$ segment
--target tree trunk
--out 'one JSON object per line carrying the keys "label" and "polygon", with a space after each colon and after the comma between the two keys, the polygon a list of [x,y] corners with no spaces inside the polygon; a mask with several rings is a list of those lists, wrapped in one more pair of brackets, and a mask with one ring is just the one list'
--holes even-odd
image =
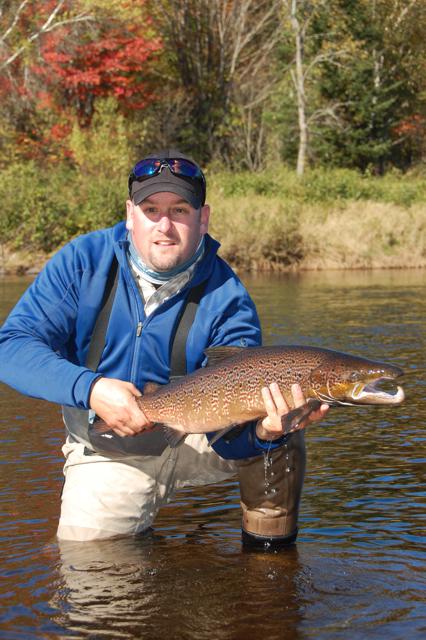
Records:
{"label": "tree trunk", "polygon": [[308,128],[306,114],[305,89],[303,62],[303,33],[297,15],[297,0],[292,0],[291,5],[291,13],[290,18],[292,27],[294,32],[296,49],[295,64],[295,72],[291,73],[296,90],[298,113],[299,135],[299,142],[297,164],[297,175],[302,177],[305,167],[308,139]]}

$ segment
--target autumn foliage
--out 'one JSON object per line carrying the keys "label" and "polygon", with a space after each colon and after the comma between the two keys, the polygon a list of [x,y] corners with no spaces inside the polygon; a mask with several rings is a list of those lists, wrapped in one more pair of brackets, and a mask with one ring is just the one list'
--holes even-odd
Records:
{"label": "autumn foliage", "polygon": [[141,29],[131,26],[124,36],[119,28],[104,26],[96,39],[85,43],[73,43],[70,47],[64,44],[65,40],[60,32],[53,34],[46,39],[41,49],[42,64],[33,67],[33,72],[42,80],[48,95],[55,96],[56,107],[63,106],[75,110],[81,124],[90,124],[95,100],[99,97],[115,96],[125,109],[142,109],[153,99],[153,93],[144,80],[144,69],[153,53],[159,50],[159,39],[148,41],[137,32]]}
{"label": "autumn foliage", "polygon": [[[102,11],[95,6],[92,12],[82,12],[78,2],[61,2],[49,0],[42,3],[28,3],[20,14],[15,29],[13,48],[17,50],[23,41],[23,52],[0,73],[0,97],[3,113],[15,122],[15,141],[27,157],[44,156],[68,136],[76,119],[81,127],[90,127],[97,99],[111,97],[116,98],[118,110],[125,112],[144,109],[154,98],[155,94],[149,79],[150,64],[161,49],[161,39],[151,31],[149,19],[143,13],[144,0],[133,1],[130,14],[126,12],[130,3],[121,2],[122,13]],[[43,31],[43,26],[59,5],[61,10],[56,16],[56,27]],[[0,52],[0,70],[10,52],[4,47]],[[138,20],[133,19],[138,8],[142,11]],[[62,152],[69,156],[68,151],[62,144]]]}

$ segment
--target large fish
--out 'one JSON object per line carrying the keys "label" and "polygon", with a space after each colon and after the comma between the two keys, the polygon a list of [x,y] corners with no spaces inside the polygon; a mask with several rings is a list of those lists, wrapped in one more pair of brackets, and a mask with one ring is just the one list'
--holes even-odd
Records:
{"label": "large fish", "polygon": [[[379,386],[382,381],[395,379],[403,374],[402,369],[396,366],[326,349],[302,346],[246,347],[215,347],[207,350],[208,366],[163,386],[155,387],[148,384],[138,402],[143,412],[151,421],[162,425],[169,444],[174,446],[189,433],[205,433],[219,431],[219,436],[237,425],[267,416],[261,393],[261,388],[276,382],[291,410],[283,419],[284,432],[288,433],[303,427],[309,414],[319,408],[322,403],[332,405],[399,405],[404,399],[404,392],[401,387],[388,391]],[[303,407],[295,409],[290,386],[295,383],[300,383],[307,402]],[[96,430],[105,431],[107,426],[100,424]]]}

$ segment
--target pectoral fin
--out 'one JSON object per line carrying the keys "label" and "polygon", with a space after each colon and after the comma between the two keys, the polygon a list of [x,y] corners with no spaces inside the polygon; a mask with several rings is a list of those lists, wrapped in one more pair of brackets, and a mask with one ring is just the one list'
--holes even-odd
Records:
{"label": "pectoral fin", "polygon": [[232,424],[216,432],[212,439],[208,442],[210,447],[215,443],[222,437],[227,433],[234,429],[235,427],[240,425]]}
{"label": "pectoral fin", "polygon": [[286,434],[303,429],[307,424],[307,420],[312,413],[318,410],[321,406],[322,402],[319,400],[311,398],[302,406],[292,410],[282,417],[282,424],[285,435]]}
{"label": "pectoral fin", "polygon": [[175,448],[182,444],[183,444],[184,440],[188,434],[186,432],[173,428],[169,427],[165,425],[162,425],[163,434],[168,444],[171,448]]}

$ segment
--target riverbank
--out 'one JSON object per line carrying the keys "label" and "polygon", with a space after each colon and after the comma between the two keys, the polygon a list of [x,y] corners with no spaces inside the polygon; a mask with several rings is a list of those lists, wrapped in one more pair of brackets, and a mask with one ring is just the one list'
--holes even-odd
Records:
{"label": "riverbank", "polygon": [[[348,202],[344,206],[325,208],[306,205],[293,212],[286,211],[286,206],[278,199],[257,197],[249,199],[242,197],[221,200],[219,216],[219,204],[213,198],[211,232],[221,243],[220,255],[239,271],[273,271],[277,272],[332,269],[410,268],[426,268],[426,205],[415,205],[409,208],[377,202]],[[0,249],[0,274],[32,275],[38,273],[44,264],[57,249],[47,252],[4,245]]]}
{"label": "riverbank", "polygon": [[[300,181],[291,170],[280,167],[256,174],[207,171],[208,199],[212,207],[211,232],[221,243],[220,255],[239,271],[288,271],[334,269],[406,268],[426,268],[426,182],[422,176],[394,174],[380,178],[362,175],[349,170],[311,171]],[[124,217],[124,176],[114,176],[113,181],[101,176],[96,179],[83,173],[60,167],[41,177],[30,165],[24,173],[11,169],[1,173],[0,192],[2,207],[0,214],[1,239],[0,252],[0,274],[35,274],[59,247],[76,235],[117,222]]]}

